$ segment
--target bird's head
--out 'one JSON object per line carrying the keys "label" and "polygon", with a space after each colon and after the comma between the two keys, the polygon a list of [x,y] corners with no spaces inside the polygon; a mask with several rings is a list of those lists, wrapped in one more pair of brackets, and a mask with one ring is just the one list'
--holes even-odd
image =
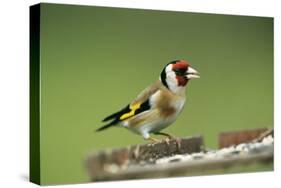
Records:
{"label": "bird's head", "polygon": [[160,77],[161,82],[169,89],[176,92],[179,90],[180,90],[185,87],[189,80],[195,78],[200,78],[199,73],[199,72],[192,68],[190,64],[190,63],[185,60],[176,60],[167,64],[162,71]]}

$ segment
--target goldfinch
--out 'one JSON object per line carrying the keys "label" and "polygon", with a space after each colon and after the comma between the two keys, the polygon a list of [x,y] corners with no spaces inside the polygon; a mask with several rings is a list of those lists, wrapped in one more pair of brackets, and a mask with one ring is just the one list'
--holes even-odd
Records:
{"label": "goldfinch", "polygon": [[199,78],[199,73],[194,69],[191,66],[186,60],[176,60],[167,64],[162,71],[158,80],[145,89],[129,104],[118,112],[114,113],[103,119],[103,122],[110,121],[110,122],[95,131],[100,131],[115,126],[121,126],[126,128],[135,133],[141,135],[145,139],[153,141],[159,141],[149,135],[154,134],[164,135],[172,138],[169,134],[161,132],[160,131],[173,123],[181,112],[186,101],[185,92],[186,87],[190,79]]}

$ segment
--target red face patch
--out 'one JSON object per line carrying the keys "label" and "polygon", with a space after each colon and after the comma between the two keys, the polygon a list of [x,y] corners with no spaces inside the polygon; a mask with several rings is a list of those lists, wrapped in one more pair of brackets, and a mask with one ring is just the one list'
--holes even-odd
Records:
{"label": "red face patch", "polygon": [[183,87],[187,84],[188,80],[186,77],[180,76],[176,76],[176,78],[178,82],[178,86],[183,86]]}
{"label": "red face patch", "polygon": [[174,64],[173,65],[172,70],[173,68],[173,72],[174,70],[176,74],[176,78],[178,82],[178,86],[183,86],[183,87],[187,84],[188,80],[185,75],[187,69],[190,65],[187,61],[183,60],[179,60],[181,61],[178,61]]}
{"label": "red face patch", "polygon": [[181,69],[185,69],[186,71],[187,67],[191,66],[190,65],[187,61],[183,60],[178,61],[177,63],[173,64],[173,70]]}

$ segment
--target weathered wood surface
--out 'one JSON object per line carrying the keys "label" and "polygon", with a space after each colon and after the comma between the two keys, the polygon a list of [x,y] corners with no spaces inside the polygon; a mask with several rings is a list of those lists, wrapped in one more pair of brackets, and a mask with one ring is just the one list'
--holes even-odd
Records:
{"label": "weathered wood surface", "polygon": [[233,145],[237,145],[243,143],[249,142],[252,141],[260,136],[268,130],[267,128],[258,128],[260,129],[255,129],[235,131],[227,132],[223,132],[219,134],[219,148],[223,148],[228,147]]}
{"label": "weathered wood surface", "polygon": [[[203,138],[200,136],[185,138],[180,139],[179,145],[176,140],[169,140],[168,142],[152,143],[141,145],[130,146],[125,148],[106,150],[101,151],[88,156],[86,161],[86,165],[90,179],[93,181],[116,180],[147,178],[182,176],[206,173],[208,171],[229,168],[236,166],[243,166],[256,163],[267,163],[273,165],[273,129],[255,129],[251,130],[245,130],[238,132],[232,132],[220,134],[219,139],[221,145],[228,146],[232,146],[216,150],[205,151],[203,142]],[[248,146],[253,148],[251,152],[248,152]],[[192,155],[193,160],[185,160]],[[179,160],[173,157],[178,157],[184,160]],[[197,159],[201,155],[205,156],[199,159]],[[163,160],[168,162],[161,163]],[[264,143],[260,144],[263,139]],[[269,136],[265,140],[265,136]]]}
{"label": "weathered wood surface", "polygon": [[115,171],[126,168],[130,164],[140,164],[143,162],[152,162],[160,158],[174,155],[179,154],[184,154],[189,153],[200,152],[203,146],[203,140],[201,136],[195,136],[193,137],[183,138],[178,140],[180,144],[178,144],[176,139],[172,139],[167,142],[164,141],[159,143],[152,143],[141,145],[129,146],[128,148],[124,148],[109,150],[102,151],[95,154],[91,155],[87,158],[86,164],[89,174],[92,179],[102,179],[108,174],[114,173]]}
{"label": "weathered wood surface", "polygon": [[233,156],[233,157],[208,160],[201,160],[189,162],[184,162],[171,163],[160,165],[153,165],[149,167],[147,166],[135,166],[121,171],[117,173],[107,173],[100,176],[95,176],[91,177],[93,182],[94,181],[115,180],[136,179],[156,178],[163,177],[167,177],[186,176],[191,175],[198,174],[212,170],[227,169],[233,167],[249,165],[256,163],[273,163],[273,153],[264,153],[260,154],[254,154],[242,156]]}

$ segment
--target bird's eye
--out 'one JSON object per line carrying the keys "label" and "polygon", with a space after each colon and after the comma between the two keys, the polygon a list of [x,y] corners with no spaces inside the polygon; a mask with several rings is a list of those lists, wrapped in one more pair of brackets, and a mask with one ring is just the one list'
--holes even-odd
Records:
{"label": "bird's eye", "polygon": [[177,75],[182,75],[186,72],[185,71],[184,69],[181,69],[177,68],[179,69],[174,69],[174,71],[176,74]]}

